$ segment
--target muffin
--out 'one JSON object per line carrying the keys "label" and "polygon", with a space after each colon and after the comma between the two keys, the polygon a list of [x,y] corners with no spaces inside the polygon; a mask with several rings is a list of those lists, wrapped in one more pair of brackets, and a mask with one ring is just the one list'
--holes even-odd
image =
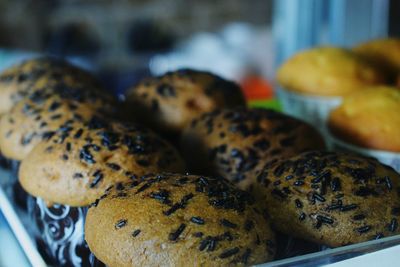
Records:
{"label": "muffin", "polygon": [[101,87],[97,80],[90,74],[60,59],[49,57],[41,57],[28,60],[4,70],[0,75],[0,115],[10,110],[16,103],[27,95],[33,92],[35,88],[39,88],[44,85],[50,85],[62,82],[65,84],[74,83],[79,83],[82,87],[89,88],[101,88]]}
{"label": "muffin", "polygon": [[400,171],[400,92],[399,88],[385,87],[382,86],[366,89],[361,92],[357,92],[345,97],[342,104],[331,112],[328,122],[328,126],[336,148],[349,149],[362,154],[373,156]]}
{"label": "muffin", "polygon": [[398,222],[400,214],[400,175],[391,168],[378,162],[377,160],[352,154],[317,151],[303,153],[285,160],[280,161],[265,168],[259,179],[261,183],[258,198],[267,204],[268,212],[271,221],[277,230],[290,235],[331,247],[336,247],[380,238],[387,236],[399,234]]}
{"label": "muffin", "polygon": [[195,173],[221,176],[231,181],[241,189],[250,189],[255,184],[257,175],[266,163],[281,157],[288,157],[304,151],[324,148],[324,140],[316,130],[306,123],[292,117],[267,109],[245,109],[237,108],[228,110],[221,110],[204,114],[199,118],[194,120],[183,132],[181,146],[184,157],[187,161],[189,169]]}
{"label": "muffin", "polygon": [[169,144],[150,131],[136,125],[128,125],[112,122],[108,123],[104,120],[93,116],[87,123],[76,119],[64,124],[54,135],[40,142],[21,163],[19,174],[19,180],[22,186],[29,194],[28,203],[28,212],[32,217],[32,221],[36,229],[39,242],[44,244],[45,252],[53,261],[54,266],[88,266],[90,259],[90,253],[84,240],[83,226],[88,205],[100,197],[109,186],[123,182],[135,181],[144,174],[151,172],[169,171],[182,172],[183,168],[182,160],[175,149]]}
{"label": "muffin", "polygon": [[378,66],[386,72],[390,78],[390,81],[395,81],[396,77],[400,74],[400,38],[386,38],[384,39],[377,39],[362,43],[353,48],[355,52],[371,62],[374,65]]}
{"label": "muffin", "polygon": [[319,47],[298,53],[285,62],[279,69],[277,73],[277,80],[280,87],[278,91],[278,96],[282,102],[284,111],[291,115],[303,118],[317,127],[321,128],[325,123],[330,110],[340,104],[342,97],[352,92],[361,90],[366,86],[385,83],[385,76],[379,70],[357,54],[349,50],[332,47]]}
{"label": "muffin", "polygon": [[40,140],[48,138],[62,125],[69,120],[74,119],[84,120],[89,118],[95,114],[112,114],[114,111],[112,100],[102,95],[90,90],[84,90],[60,85],[54,88],[46,88],[38,89],[32,94],[17,102],[8,113],[4,114],[0,119],[0,148],[5,157],[14,160],[22,160],[33,148]]}
{"label": "muffin", "polygon": [[133,116],[139,121],[161,132],[173,134],[180,133],[183,128],[194,118],[200,114],[220,108],[226,107],[245,106],[245,100],[243,95],[239,86],[232,82],[223,79],[213,74],[207,72],[187,69],[183,69],[172,72],[169,72],[161,76],[145,79],[137,85],[128,90],[126,94],[126,102],[132,110]]}
{"label": "muffin", "polygon": [[131,182],[118,187],[114,186],[92,205],[88,212],[85,227],[85,238],[92,252],[109,267],[119,266],[233,266],[252,265],[272,260],[275,248],[274,235],[269,226],[254,204],[254,200],[245,192],[237,189],[230,183],[223,179],[217,179],[200,176],[164,173],[156,175],[149,175],[138,181]]}

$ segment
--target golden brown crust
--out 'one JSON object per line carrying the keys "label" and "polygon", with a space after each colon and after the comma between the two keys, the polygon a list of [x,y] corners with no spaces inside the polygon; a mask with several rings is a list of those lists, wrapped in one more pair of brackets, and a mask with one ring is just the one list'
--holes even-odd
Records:
{"label": "golden brown crust", "polygon": [[367,89],[362,92],[358,92],[345,97],[342,104],[331,112],[328,122],[329,129],[335,136],[349,143],[357,145],[366,148],[400,152],[400,89],[393,87],[376,87]]}
{"label": "golden brown crust", "polygon": [[296,54],[284,63],[279,69],[277,75],[277,79],[279,83],[283,88],[300,93],[318,96],[344,96],[353,91],[362,90],[365,86],[385,83],[385,77],[378,69],[352,51],[344,49],[331,47],[318,47]]}
{"label": "golden brown crust", "polygon": [[85,226],[85,238],[92,252],[109,267],[140,266],[234,266],[252,265],[272,260],[275,250],[275,243],[274,236],[263,216],[259,213],[254,205],[254,200],[246,193],[237,189],[225,180],[189,175],[166,174],[150,175],[140,182],[135,182],[128,184],[115,186],[111,189],[89,209]]}
{"label": "golden brown crust", "polygon": [[240,88],[234,83],[207,72],[197,71],[184,69],[173,72],[169,72],[162,76],[144,80],[136,86],[127,91],[126,98],[127,103],[133,110],[133,116],[136,116],[138,120],[160,131],[172,133],[180,132],[194,117],[206,112],[225,107],[245,106],[245,100]]}
{"label": "golden brown crust", "polygon": [[391,77],[395,78],[400,72],[400,39],[396,38],[387,38],[383,39],[377,39],[360,44],[353,48],[353,50],[364,58],[368,60],[373,64],[385,70]]}
{"label": "golden brown crust", "polygon": [[85,120],[95,114],[101,114],[112,115],[115,110],[113,99],[107,95],[98,92],[94,90],[84,90],[79,87],[68,86],[60,82],[56,86],[44,87],[35,90],[35,92],[21,100],[7,113],[2,116],[0,120],[0,146],[1,150],[6,157],[16,160],[22,160],[33,148],[41,139],[45,138],[50,133],[55,131],[68,120],[75,119]]}
{"label": "golden brown crust", "polygon": [[398,223],[400,212],[400,176],[391,168],[380,163],[374,159],[348,154],[317,151],[304,153],[268,166],[260,176],[261,183],[260,188],[266,189],[258,196],[265,201],[271,221],[277,229],[289,235],[333,247],[360,242],[397,234],[400,230]]}
{"label": "golden brown crust", "polygon": [[323,139],[318,132],[306,123],[278,112],[265,109],[238,109],[225,110],[208,113],[195,120],[183,132],[181,145],[184,156],[187,160],[189,169],[201,174],[220,175],[232,181],[241,189],[250,189],[255,183],[256,176],[266,163],[281,157],[288,157],[307,150],[321,149],[325,147]]}
{"label": "golden brown crust", "polygon": [[107,187],[116,182],[126,182],[151,172],[170,171],[183,172],[183,162],[178,153],[172,146],[147,129],[138,126],[118,123],[108,123],[103,119],[93,117],[86,123],[77,121],[64,124],[52,137],[39,143],[21,163],[19,175],[19,180],[24,189],[30,194],[50,202],[73,206],[86,206],[102,195]]}
{"label": "golden brown crust", "polygon": [[45,86],[50,86],[61,83],[65,84],[69,86],[74,85],[77,89],[77,84],[85,89],[92,88],[100,89],[101,87],[96,79],[89,73],[58,59],[47,57],[42,57],[40,58],[30,59],[7,69],[0,74],[0,114],[7,112],[20,100],[26,96]]}

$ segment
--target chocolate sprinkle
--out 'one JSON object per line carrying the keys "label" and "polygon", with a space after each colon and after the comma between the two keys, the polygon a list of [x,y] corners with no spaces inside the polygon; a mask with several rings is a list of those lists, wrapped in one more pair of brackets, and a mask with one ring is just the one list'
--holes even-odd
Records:
{"label": "chocolate sprinkle", "polygon": [[186,226],[187,225],[182,223],[176,230],[170,233],[168,237],[170,241],[176,241],[181,234],[181,233],[185,230]]}
{"label": "chocolate sprinkle", "polygon": [[220,220],[221,225],[226,226],[224,227],[235,228],[237,227],[237,224],[233,223],[230,221],[226,219],[221,219],[223,220]]}
{"label": "chocolate sprinkle", "polygon": [[205,223],[203,219],[201,217],[197,217],[195,216],[191,218],[190,221],[196,224],[203,225]]}
{"label": "chocolate sprinkle", "polygon": [[115,228],[116,230],[120,229],[125,226],[127,225],[127,221],[126,219],[122,219],[120,220],[115,224]]}
{"label": "chocolate sprinkle", "polygon": [[356,231],[360,233],[360,234],[368,232],[371,228],[371,226],[367,225],[365,226],[361,226],[363,227],[356,228]]}
{"label": "chocolate sprinkle", "polygon": [[226,250],[219,255],[219,258],[223,259],[226,258],[230,257],[238,253],[241,250],[237,247],[234,248]]}
{"label": "chocolate sprinkle", "polygon": [[132,236],[135,237],[139,235],[141,231],[141,230],[138,229],[132,232]]}

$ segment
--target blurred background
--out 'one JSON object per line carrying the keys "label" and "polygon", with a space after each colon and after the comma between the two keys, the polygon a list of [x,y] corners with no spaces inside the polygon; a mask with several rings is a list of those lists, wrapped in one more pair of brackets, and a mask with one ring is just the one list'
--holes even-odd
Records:
{"label": "blurred background", "polygon": [[7,67],[14,62],[30,56],[44,53],[64,57],[99,74],[109,88],[119,93],[146,75],[157,75],[181,67],[190,67],[212,71],[242,84],[246,95],[251,100],[271,98],[273,93],[272,89],[274,70],[283,60],[299,50],[321,44],[331,44],[349,46],[368,39],[387,36],[400,36],[400,2],[393,0],[247,0],[205,0],[201,1],[187,0],[126,0],[122,1],[92,0],[36,0],[0,0],[0,69]]}

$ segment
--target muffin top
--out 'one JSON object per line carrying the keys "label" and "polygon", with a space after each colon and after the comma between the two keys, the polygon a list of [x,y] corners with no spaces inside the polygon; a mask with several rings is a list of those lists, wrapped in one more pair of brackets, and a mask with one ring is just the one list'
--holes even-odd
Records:
{"label": "muffin top", "polygon": [[329,246],[334,247],[376,239],[400,233],[398,222],[400,214],[400,176],[391,168],[380,163],[374,159],[349,154],[313,151],[301,154],[274,164],[266,169],[260,176],[265,190],[261,197],[267,204],[268,211],[271,221],[278,230],[293,236]]}
{"label": "muffin top", "polygon": [[331,112],[328,122],[329,129],[333,135],[349,143],[367,148],[391,151],[400,152],[400,90],[397,88],[385,87],[384,86],[366,89],[361,92],[357,92],[345,97],[342,104]]}
{"label": "muffin top", "polygon": [[392,75],[400,74],[400,38],[386,38],[384,39],[377,39],[366,42],[359,45],[353,48],[354,51],[371,62],[371,63],[385,69],[387,71]]}
{"label": "muffin top", "polygon": [[42,57],[28,60],[4,70],[0,75],[0,114],[4,113],[10,110],[16,103],[27,95],[43,87],[43,85],[49,86],[55,83],[63,82],[63,83],[71,86],[73,84],[77,89],[78,85],[85,88],[95,88],[100,89],[101,87],[96,79],[89,73],[62,60],[49,57]]}
{"label": "muffin top", "polygon": [[237,189],[226,180],[189,175],[165,174],[144,176],[141,181],[115,186],[106,191],[104,195],[92,205],[88,212],[85,225],[85,238],[92,252],[103,262],[108,266],[131,266],[133,262],[138,266],[239,266],[257,264],[272,260],[275,250],[275,244],[274,235],[264,218],[254,205],[254,201],[248,193]]}
{"label": "muffin top", "polygon": [[191,171],[202,174],[220,175],[232,181],[241,189],[248,189],[255,183],[256,175],[268,162],[281,157],[287,157],[308,150],[321,149],[325,148],[323,139],[317,131],[306,123],[292,117],[267,109],[249,109],[235,108],[237,109],[215,111],[211,113],[207,113],[196,119],[184,130],[182,137],[182,150]]}
{"label": "muffin top", "polygon": [[318,47],[298,53],[285,62],[279,69],[277,75],[277,80],[282,87],[288,90],[304,94],[318,96],[342,96],[354,91],[360,90],[365,86],[384,83],[385,79],[384,75],[375,67],[358,55],[352,51],[340,48],[328,47]]}
{"label": "muffin top", "polygon": [[192,119],[202,113],[211,111],[217,108],[240,106],[245,106],[245,101],[243,95],[239,86],[232,82],[223,79],[213,74],[206,72],[186,69],[166,73],[162,76],[145,79],[127,92],[126,97],[127,104],[134,109],[133,112],[137,119],[160,131],[172,133],[180,132]]}
{"label": "muffin top", "polygon": [[73,119],[82,120],[88,119],[94,114],[103,114],[112,115],[115,110],[113,100],[107,96],[92,90],[83,90],[79,88],[66,86],[65,84],[59,84],[55,87],[46,87],[37,90],[14,105],[12,109],[0,118],[0,148],[5,157],[16,160],[22,160],[40,140],[47,138],[62,125],[69,120]]}
{"label": "muffin top", "polygon": [[106,188],[116,182],[125,182],[134,180],[143,175],[151,172],[170,171],[183,172],[183,162],[176,150],[168,143],[150,131],[137,125],[116,123],[108,123],[103,119],[92,117],[87,123],[79,120],[72,120],[68,121],[50,137],[39,143],[21,163],[19,175],[20,182],[24,189],[32,195],[40,197],[48,201],[73,206],[86,206],[101,196]]}

